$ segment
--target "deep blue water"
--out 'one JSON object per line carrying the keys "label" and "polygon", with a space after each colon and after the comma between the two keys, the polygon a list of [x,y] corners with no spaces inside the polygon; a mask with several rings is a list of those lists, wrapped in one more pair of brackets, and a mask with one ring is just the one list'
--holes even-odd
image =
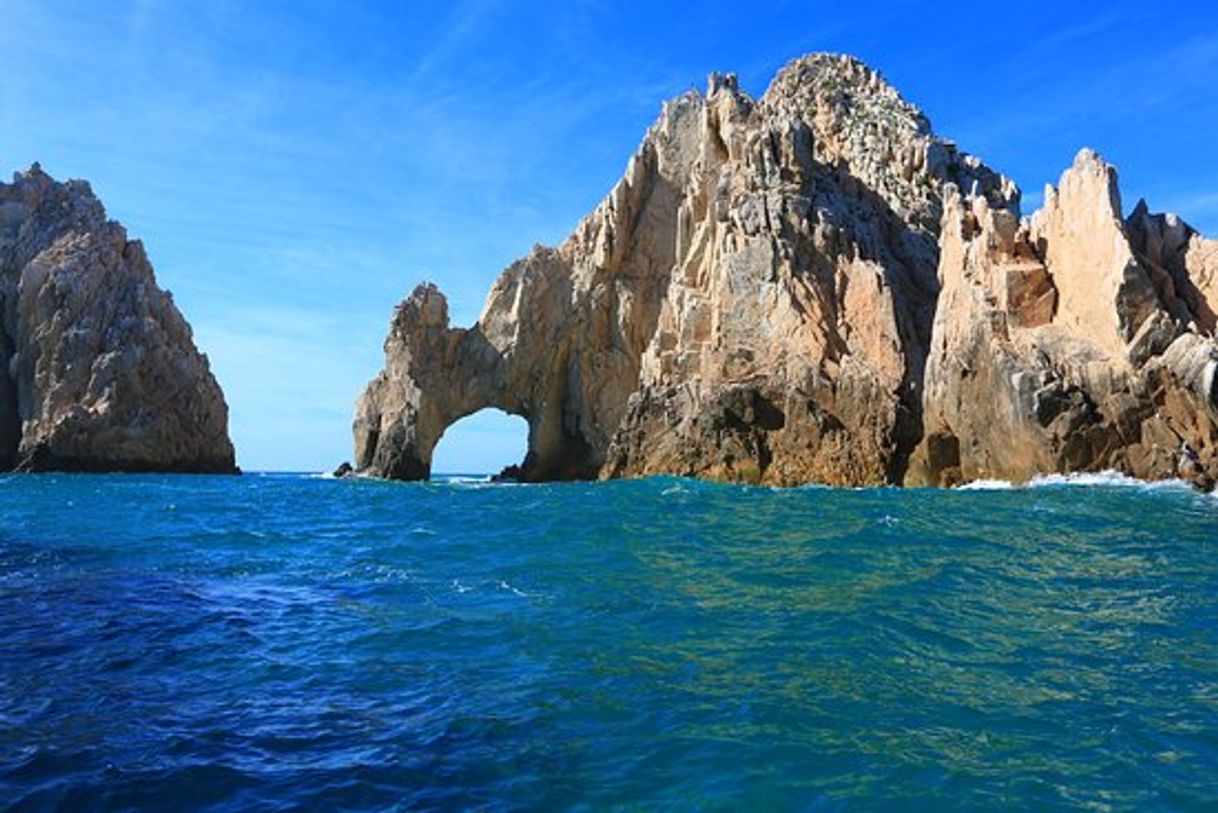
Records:
{"label": "deep blue water", "polygon": [[578,808],[800,810],[1218,810],[1218,500],[1177,486],[1065,485],[989,491],[762,489],[670,480],[540,486],[355,482],[293,477],[24,476],[0,478],[0,808],[17,810],[314,810]]}

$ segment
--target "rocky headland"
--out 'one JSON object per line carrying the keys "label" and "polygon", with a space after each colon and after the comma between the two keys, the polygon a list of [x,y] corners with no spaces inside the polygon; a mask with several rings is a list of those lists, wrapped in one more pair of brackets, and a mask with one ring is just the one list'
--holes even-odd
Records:
{"label": "rocky headland", "polygon": [[394,312],[385,346],[386,365],[358,400],[354,427],[356,472],[409,480],[429,477],[433,449],[448,425],[488,405],[527,419],[528,454],[516,473],[527,480],[636,476],[663,473],[774,484],[954,484],[978,478],[1024,479],[1038,473],[1116,469],[1142,478],[1186,477],[1208,488],[1218,476],[1215,312],[1218,307],[1218,242],[1204,240],[1176,216],[1151,214],[1143,203],[1124,218],[1114,169],[1085,149],[1033,217],[1022,219],[1016,185],[932,132],[929,121],[871,69],[851,57],[817,54],[789,63],[758,100],[740,91],[733,76],[712,75],[706,94],[691,92],[667,103],[610,194],[558,248],[537,247],[502,273],[472,328],[451,327],[445,298],[433,285],[420,285]]}
{"label": "rocky headland", "polygon": [[195,348],[190,328],[168,293],[159,289],[141,242],[128,239],[123,226],[107,218],[104,208],[85,181],[56,182],[35,164],[29,171],[15,174],[12,184],[0,183],[0,469],[90,471],[235,472],[234,448],[227,434],[227,405],[205,357]]}

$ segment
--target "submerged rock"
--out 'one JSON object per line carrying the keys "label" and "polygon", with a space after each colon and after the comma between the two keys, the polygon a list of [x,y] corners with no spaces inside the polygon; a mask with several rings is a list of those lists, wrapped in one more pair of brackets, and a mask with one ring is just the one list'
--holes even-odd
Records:
{"label": "submerged rock", "polygon": [[491,476],[490,481],[497,483],[517,483],[524,482],[524,475],[521,466],[513,464],[505,467],[498,473]]}
{"label": "submerged rock", "polygon": [[433,285],[421,285],[396,309],[385,345],[386,365],[356,404],[355,468],[370,475],[403,479],[428,478],[434,445],[449,424],[488,405],[525,417],[531,430],[520,480],[675,474],[776,484],[954,483],[966,479],[1112,467],[1140,476],[1214,476],[1213,330],[1218,289],[1218,251],[1177,219],[1140,210],[1123,222],[1113,169],[1085,151],[1033,220],[1020,222],[1018,189],[1004,178],[932,133],[928,120],[873,71],[851,57],[817,54],[791,62],[758,100],[740,92],[734,76],[711,75],[706,95],[691,92],[667,103],[609,196],[555,249],[537,247],[497,280],[475,326],[450,327],[446,299]]}
{"label": "submerged rock", "polygon": [[227,433],[227,406],[205,358],[194,346],[190,328],[167,293],[159,289],[141,242],[129,240],[121,224],[111,221],[85,181],[54,182],[36,163],[28,172],[15,174],[12,185],[0,183],[0,468],[28,470],[235,472],[234,451]]}

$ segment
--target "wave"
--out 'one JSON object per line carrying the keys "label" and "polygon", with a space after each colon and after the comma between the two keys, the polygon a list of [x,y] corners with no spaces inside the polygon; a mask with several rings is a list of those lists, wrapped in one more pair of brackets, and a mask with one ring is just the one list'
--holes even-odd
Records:
{"label": "wave", "polygon": [[463,485],[468,485],[472,484],[483,485],[492,483],[491,475],[438,474],[431,477],[431,482],[440,484]]}
{"label": "wave", "polygon": [[1009,490],[1018,487],[1013,482],[999,479],[980,479],[958,486],[956,490],[965,491]]}
{"label": "wave", "polygon": [[1148,490],[1196,491],[1195,487],[1187,481],[1179,479],[1170,479],[1151,481],[1136,478],[1118,471],[1109,469],[1098,472],[1055,473],[1035,476],[1023,484],[1001,479],[979,479],[954,487],[958,491],[981,491],[1072,487],[1103,488],[1115,487]]}
{"label": "wave", "polygon": [[1098,472],[1079,472],[1075,473],[1042,475],[1032,478],[1027,484],[1029,488],[1060,487],[1064,486],[1136,488],[1146,490],[1172,490],[1195,491],[1194,487],[1186,481],[1178,479],[1169,479],[1153,481],[1142,480],[1114,470],[1106,470]]}

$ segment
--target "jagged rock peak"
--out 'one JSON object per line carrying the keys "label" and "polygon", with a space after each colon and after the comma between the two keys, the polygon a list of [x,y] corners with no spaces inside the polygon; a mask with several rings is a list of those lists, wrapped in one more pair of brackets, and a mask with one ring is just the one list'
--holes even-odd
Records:
{"label": "jagged rock peak", "polygon": [[781,68],[762,97],[763,103],[775,105],[792,104],[805,109],[815,108],[843,118],[855,117],[905,128],[924,135],[931,135],[931,124],[920,109],[903,99],[900,93],[883,78],[881,74],[850,54],[815,53],[796,58]]}
{"label": "jagged rock peak", "polygon": [[936,179],[951,179],[967,192],[986,195],[991,205],[1018,212],[1019,192],[1014,183],[989,169],[976,157],[960,152],[953,142],[934,135],[929,120],[918,107],[908,101],[875,70],[853,56],[819,53],[797,58],[781,69],[761,99],[761,105],[779,111],[792,111],[812,124],[817,159],[828,164],[841,164],[880,195],[893,208],[928,231],[937,233],[941,212],[937,204],[941,189],[933,188]]}
{"label": "jagged rock peak", "polygon": [[159,289],[141,242],[129,239],[122,226],[110,220],[86,181],[56,182],[36,162],[28,171],[14,173],[12,185],[0,183],[0,468],[41,469],[235,472],[233,448],[227,433],[227,407],[206,359],[194,346],[190,328],[167,293]]}
{"label": "jagged rock peak", "polygon": [[1205,241],[1194,240],[1176,217],[1150,215],[1144,205],[1123,221],[1116,171],[1092,150],[1082,150],[1056,187],[1047,188],[1044,207],[1021,224],[1005,212],[991,210],[984,199],[965,197],[950,189],[945,204],[940,271],[943,282],[926,370],[923,406],[924,440],[914,457],[910,481],[943,484],[982,478],[1023,479],[1039,473],[1115,469],[1147,479],[1186,477],[1208,488],[1218,476],[1218,393],[1215,389],[1218,347],[1202,324],[1212,323],[1214,303],[1211,292],[1198,287],[1188,270],[1207,264]]}

